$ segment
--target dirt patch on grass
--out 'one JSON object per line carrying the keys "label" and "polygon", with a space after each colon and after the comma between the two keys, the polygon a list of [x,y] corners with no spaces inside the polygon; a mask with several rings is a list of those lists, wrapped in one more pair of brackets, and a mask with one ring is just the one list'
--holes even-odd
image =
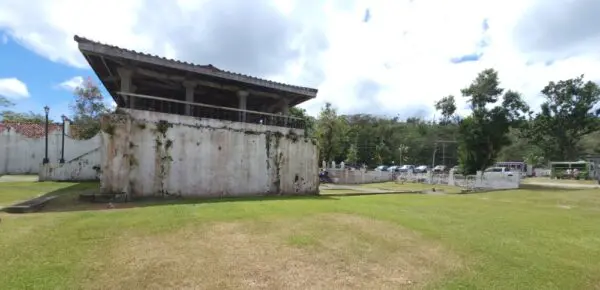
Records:
{"label": "dirt patch on grass", "polygon": [[384,289],[419,288],[462,266],[457,257],[436,243],[425,240],[412,232],[389,223],[351,215],[337,214],[327,214],[301,219],[253,222],[220,223],[186,228],[155,236],[122,238],[118,243],[118,247],[95,264],[84,279],[82,287],[93,289],[322,289]]}

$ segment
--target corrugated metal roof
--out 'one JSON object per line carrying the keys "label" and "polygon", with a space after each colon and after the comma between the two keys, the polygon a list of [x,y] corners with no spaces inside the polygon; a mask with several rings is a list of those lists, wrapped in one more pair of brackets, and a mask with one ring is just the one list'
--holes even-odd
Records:
{"label": "corrugated metal roof", "polygon": [[199,68],[204,71],[200,72],[232,80],[242,81],[259,85],[287,90],[292,90],[297,93],[303,94],[311,97],[315,97],[318,90],[313,88],[304,87],[286,84],[263,79],[251,76],[219,69],[210,64],[208,65],[200,65],[167,58],[159,56],[127,49],[112,45],[102,43],[75,35],[74,40],[80,44],[89,44],[101,46],[107,48],[113,49],[128,53],[134,54],[140,56],[153,58],[157,60],[164,61],[179,65],[187,66],[188,70],[197,72]]}

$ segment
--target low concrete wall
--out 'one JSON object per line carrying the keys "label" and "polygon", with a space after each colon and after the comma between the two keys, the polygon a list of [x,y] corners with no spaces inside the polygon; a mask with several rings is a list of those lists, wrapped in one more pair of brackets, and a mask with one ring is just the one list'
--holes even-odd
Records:
{"label": "low concrete wall", "polygon": [[500,189],[515,189],[519,188],[521,177],[519,173],[512,176],[508,176],[502,173],[488,172],[482,175],[482,172],[478,172],[476,176],[467,176],[457,175],[452,172],[448,173],[440,174],[425,173],[421,174],[404,173],[397,176],[397,181],[417,182],[421,183],[447,185],[468,188]]}
{"label": "low concrete wall", "polygon": [[99,180],[100,162],[100,148],[98,147],[70,161],[63,163],[65,164],[55,163],[41,164],[39,174],[39,181],[82,181]]}
{"label": "low concrete wall", "polygon": [[331,168],[327,170],[329,174],[332,179],[333,183],[340,184],[359,184],[374,183],[385,182],[394,180],[394,176],[391,172],[379,171],[348,170],[346,169],[335,169]]}
{"label": "low concrete wall", "polygon": [[311,140],[303,137],[304,131],[295,129],[255,124],[206,119],[138,110],[124,109],[120,113],[107,116],[102,119],[101,170],[101,189],[103,193],[116,194],[122,193],[131,198],[142,197],[164,197],[171,196],[194,197],[308,194],[317,194],[319,185],[317,156],[318,152],[316,144]]}
{"label": "low concrete wall", "polygon": [[[45,137],[27,137],[11,126],[18,126],[10,124],[2,127],[0,131],[0,175],[7,174],[38,174],[45,154]],[[94,148],[100,147],[100,138],[99,136],[86,140],[78,140],[65,136],[65,151],[64,158],[68,161],[78,157]],[[61,156],[62,131],[55,129],[49,133],[48,143],[48,156],[51,163],[58,163]],[[32,126],[42,126],[38,124],[28,124]],[[26,125],[21,125],[20,128]]]}

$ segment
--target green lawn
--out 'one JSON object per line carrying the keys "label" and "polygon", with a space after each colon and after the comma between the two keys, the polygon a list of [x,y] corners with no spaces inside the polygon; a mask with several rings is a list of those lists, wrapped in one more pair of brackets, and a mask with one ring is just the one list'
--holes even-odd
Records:
{"label": "green lawn", "polygon": [[18,202],[27,200],[37,196],[63,189],[75,185],[74,183],[51,183],[29,182],[2,182],[0,185],[0,207],[10,205]]}
{"label": "green lawn", "polygon": [[116,204],[117,209],[107,209],[106,205],[77,203],[74,192],[93,189],[94,184],[31,183],[27,184],[0,184],[0,196],[19,189],[28,193],[22,195],[11,193],[13,200],[37,194],[47,185],[49,191],[61,189],[61,196],[46,207],[46,212],[18,215],[0,214],[0,283],[3,289],[180,289],[184,288],[225,289],[255,288],[264,289],[534,289],[600,289],[600,193],[597,189],[583,190],[519,190],[460,195],[434,195],[410,194],[336,197],[264,198],[159,204],[148,202],[137,204]]}

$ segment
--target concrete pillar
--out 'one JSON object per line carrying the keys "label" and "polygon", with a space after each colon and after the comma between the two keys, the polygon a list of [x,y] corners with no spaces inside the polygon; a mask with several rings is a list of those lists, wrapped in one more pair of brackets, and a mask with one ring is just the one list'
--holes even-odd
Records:
{"label": "concrete pillar", "polygon": [[[194,82],[190,81],[184,81],[183,85],[186,89],[186,102],[194,102],[194,95],[195,87],[198,85]],[[190,116],[192,115],[191,105],[186,103],[185,108],[185,115]]]}
{"label": "concrete pillar", "polygon": [[288,126],[288,120],[287,116],[289,115],[289,103],[287,99],[286,98],[282,98],[281,101],[281,111],[284,116],[284,126]]}
{"label": "concrete pillar", "polygon": [[282,97],[281,104],[281,111],[283,115],[289,115],[289,101],[287,99],[283,98]]}
{"label": "concrete pillar", "polygon": [[[237,93],[239,101],[239,109],[242,110],[246,110],[247,108],[247,98],[249,94],[247,91],[238,91]],[[239,121],[241,122],[245,122],[246,120],[246,112],[244,111],[239,113]]]}
{"label": "concrete pillar", "polygon": [[[132,70],[126,68],[120,67],[117,70],[117,71],[120,77],[120,91],[124,93],[132,93],[132,83],[131,79],[132,75]],[[126,105],[130,108],[133,108],[134,102],[134,98],[131,96],[124,96],[125,101]]]}

